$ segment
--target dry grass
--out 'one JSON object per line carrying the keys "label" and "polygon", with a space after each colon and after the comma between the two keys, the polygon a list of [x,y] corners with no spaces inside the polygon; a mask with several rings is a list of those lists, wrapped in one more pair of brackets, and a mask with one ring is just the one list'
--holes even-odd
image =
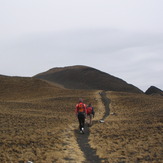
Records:
{"label": "dry grass", "polygon": [[75,105],[79,98],[82,97],[87,104],[91,101],[95,109],[96,113],[90,135],[89,140],[92,147],[97,149],[97,153],[100,157],[105,158],[110,162],[156,162],[158,163],[163,161],[162,135],[163,119],[163,101],[162,97],[150,96],[138,94],[109,92],[107,95],[111,100],[110,108],[112,115],[105,119],[105,123],[97,123],[103,117],[104,111],[104,107],[101,101],[101,98],[97,91],[75,90],[71,90],[60,88],[41,80],[30,78],[18,78],[0,77],[0,162],[7,163],[13,163],[24,162],[28,160],[34,161],[36,163],[47,163],[56,162],[60,163],[65,162],[82,162],[85,158],[76,141],[76,138],[74,134],[74,129],[78,128],[78,123],[74,113]]}
{"label": "dry grass", "polygon": [[140,95],[141,94],[123,93],[109,92],[108,96],[111,100],[110,109],[113,114],[108,117],[103,124],[98,124],[94,125],[91,129],[91,139],[90,137],[92,147],[97,149],[97,153],[101,158],[107,158],[108,162],[157,162],[155,163],[163,162],[163,142],[162,144],[163,137],[162,133],[163,123],[163,98],[159,96],[158,97],[154,96]]}
{"label": "dry grass", "polygon": [[7,163],[11,163],[24,162],[30,160],[36,163],[65,162],[76,162],[77,159],[80,162],[84,160],[84,157],[82,152],[79,148],[74,135],[74,128],[78,127],[77,119],[76,119],[74,110],[76,103],[80,96],[84,98],[86,103],[87,102],[91,101],[95,102],[92,96],[95,92],[80,91],[76,91],[59,88],[46,82],[37,79],[27,78],[8,78],[4,77],[4,78],[0,80],[1,85],[0,94],[0,162]]}

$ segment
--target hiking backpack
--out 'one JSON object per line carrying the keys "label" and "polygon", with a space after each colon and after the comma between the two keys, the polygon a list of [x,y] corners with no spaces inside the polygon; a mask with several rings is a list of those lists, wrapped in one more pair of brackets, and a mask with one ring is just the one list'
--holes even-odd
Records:
{"label": "hiking backpack", "polygon": [[83,103],[79,103],[77,108],[78,112],[82,113],[85,112],[85,107]]}
{"label": "hiking backpack", "polygon": [[92,107],[87,107],[87,114],[92,114]]}

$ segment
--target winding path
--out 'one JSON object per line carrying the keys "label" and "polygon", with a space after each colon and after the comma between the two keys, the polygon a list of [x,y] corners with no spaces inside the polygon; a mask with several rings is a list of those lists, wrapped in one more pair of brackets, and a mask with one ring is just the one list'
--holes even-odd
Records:
{"label": "winding path", "polygon": [[[85,163],[100,163],[106,160],[99,158],[96,154],[96,150],[92,149],[89,144],[88,142],[89,142],[88,138],[90,133],[89,128],[86,124],[85,129],[85,134],[80,134],[78,130],[75,130],[75,134],[77,139],[77,141],[81,150],[81,152],[82,150],[85,156],[85,161],[86,159]],[[109,105],[110,101],[106,96],[106,95],[105,91],[104,91],[100,93],[102,101],[105,107],[105,113],[102,119],[104,120],[107,116],[109,116],[110,111],[109,109]],[[96,122],[94,121],[96,124],[97,122],[96,120]]]}
{"label": "winding path", "polygon": [[105,91],[103,91],[100,93],[102,101],[105,107],[105,113],[102,119],[103,121],[108,115],[109,117],[110,111],[109,105],[110,103],[110,99],[107,98]]}

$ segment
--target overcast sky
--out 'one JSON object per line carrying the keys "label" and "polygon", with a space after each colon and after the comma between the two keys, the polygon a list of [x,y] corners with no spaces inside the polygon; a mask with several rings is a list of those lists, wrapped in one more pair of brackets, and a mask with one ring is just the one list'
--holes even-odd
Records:
{"label": "overcast sky", "polygon": [[0,0],[0,74],[11,76],[32,76],[55,67],[62,67],[76,65],[83,65],[90,66],[120,78],[131,84],[136,86],[144,91],[153,85],[163,90],[163,8],[163,0],[76,0],[4,0]]}

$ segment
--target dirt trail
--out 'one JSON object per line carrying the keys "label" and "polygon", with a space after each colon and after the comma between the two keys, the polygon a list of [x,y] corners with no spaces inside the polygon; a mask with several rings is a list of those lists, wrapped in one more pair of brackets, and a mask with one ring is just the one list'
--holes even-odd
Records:
{"label": "dirt trail", "polygon": [[[89,143],[88,144],[89,140],[88,137],[89,139],[90,132],[89,128],[86,124],[85,129],[85,134],[81,134],[80,135],[79,130],[75,130],[75,134],[77,139],[77,142],[82,152],[84,153],[85,159],[84,163],[98,163],[105,162],[105,160],[100,158],[96,155],[96,150],[92,149]],[[109,102],[110,102],[108,98],[107,99],[106,94],[104,91],[100,93],[101,99],[105,107],[105,112],[102,118],[103,120],[108,116],[110,111],[109,110]],[[93,121],[93,124],[99,123],[100,118],[98,121]]]}
{"label": "dirt trail", "polygon": [[101,163],[102,160],[96,155],[96,151],[90,147],[89,142],[88,144],[89,139],[88,141],[89,133],[89,129],[86,125],[85,130],[85,134],[80,134],[78,130],[75,130],[75,132],[77,139],[77,143],[78,143],[81,150],[84,154],[85,158],[85,161],[83,162],[88,163]]}
{"label": "dirt trail", "polygon": [[107,98],[105,91],[103,91],[100,93],[102,101],[105,107],[105,113],[102,119],[103,121],[108,115],[109,117],[110,111],[109,107],[110,101],[111,100]]}

